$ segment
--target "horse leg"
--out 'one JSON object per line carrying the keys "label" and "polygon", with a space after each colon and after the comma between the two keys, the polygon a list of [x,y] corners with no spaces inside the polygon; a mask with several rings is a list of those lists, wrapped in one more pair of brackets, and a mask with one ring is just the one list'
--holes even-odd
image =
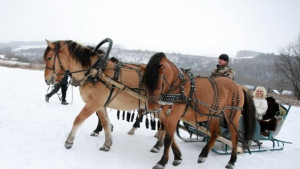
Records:
{"label": "horse leg", "polygon": [[150,152],[154,153],[158,153],[161,147],[163,146],[165,135],[166,132],[160,128],[158,132],[158,136],[157,137],[158,139],[156,143],[150,151]]}
{"label": "horse leg", "polygon": [[214,145],[214,143],[215,143],[217,139],[220,134],[220,132],[219,119],[217,118],[213,118],[210,123],[209,128],[210,126],[210,132],[211,134],[210,139],[202,150],[198,158],[198,163],[202,163],[205,162],[209,152]]}
{"label": "horse leg", "polygon": [[134,122],[133,126],[128,132],[129,135],[134,135],[135,130],[138,128],[139,128],[140,122],[142,121],[143,115],[144,114],[142,114],[144,110],[140,109],[139,111],[138,109],[138,118],[136,118],[135,123]]}
{"label": "horse leg", "polygon": [[174,135],[173,137],[172,145],[172,149],[174,156],[174,160],[172,164],[172,165],[176,166],[180,164],[181,164],[182,161],[181,154],[180,150],[177,144],[174,139]]}
{"label": "horse leg", "polygon": [[112,144],[111,128],[110,121],[107,114],[106,108],[103,108],[97,111],[97,115],[99,116],[104,129],[105,136],[105,140],[104,145],[99,149],[102,151],[109,151]]}
{"label": "horse leg", "polygon": [[181,164],[182,160],[181,155],[181,153],[178,147],[178,146],[175,141],[173,135],[172,137],[167,133],[166,133],[164,141],[164,151],[163,155],[161,159],[153,168],[154,169],[163,169],[168,161],[169,157],[169,153],[170,147],[171,145],[173,152],[174,156],[174,160],[172,164],[172,165],[176,166],[180,164]]}
{"label": "horse leg", "polygon": [[154,169],[162,169],[164,168],[166,163],[168,162],[169,156],[169,151],[172,140],[169,135],[170,134],[166,133],[164,141],[164,151],[163,155],[161,159],[153,168]]}
{"label": "horse leg", "polygon": [[[169,158],[169,153],[170,147],[172,144],[172,149],[174,154],[174,158],[173,165],[178,165],[180,164],[182,160],[181,157],[181,153],[175,141],[174,140],[174,134],[176,129],[177,123],[178,122],[180,118],[180,114],[178,113],[176,113],[178,111],[181,112],[174,107],[173,108],[167,120],[165,121],[161,120],[163,123],[165,127],[166,132],[164,142],[164,151],[163,155],[161,159],[153,168],[154,169],[160,169],[164,168],[166,163],[167,163]],[[162,119],[161,116],[160,119]],[[172,112],[175,111],[176,111],[176,112]]]}
{"label": "horse leg", "polygon": [[96,129],[89,135],[96,137],[97,137],[102,130],[103,129],[102,125],[101,120],[98,114],[96,112],[96,114],[98,118],[98,123]]}
{"label": "horse leg", "polygon": [[[232,123],[229,128],[230,130],[231,136],[232,148],[231,157],[229,161],[226,166],[226,168],[231,169],[234,167],[234,163],[236,162],[237,158],[237,154],[238,140],[239,134],[238,136],[239,122],[239,118],[235,117],[234,121]],[[227,120],[228,125],[229,124]]]}
{"label": "horse leg", "polygon": [[73,126],[68,136],[66,141],[65,142],[65,147],[68,149],[72,148],[73,142],[75,138],[76,133],[79,127],[94,111],[95,113],[95,108],[86,104],[79,114],[78,114],[73,123]]}
{"label": "horse leg", "polygon": [[[158,153],[159,152],[161,147],[163,146],[166,132],[164,128],[163,121],[167,120],[166,119],[164,115],[164,114],[167,110],[166,108],[162,109],[161,107],[158,111],[157,109],[158,112],[156,112],[160,122],[161,122],[161,123],[160,127],[158,131],[155,135],[154,137],[158,137],[156,138],[158,139],[156,143],[150,151],[150,152],[154,153]],[[159,115],[160,114],[162,115]]]}

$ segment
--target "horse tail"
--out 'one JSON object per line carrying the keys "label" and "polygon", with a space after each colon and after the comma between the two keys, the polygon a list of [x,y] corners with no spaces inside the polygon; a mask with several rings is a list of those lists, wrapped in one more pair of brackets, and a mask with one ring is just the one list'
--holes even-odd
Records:
{"label": "horse tail", "polygon": [[252,96],[246,89],[242,87],[242,88],[244,95],[244,102],[242,114],[243,115],[243,119],[244,137],[244,141],[248,142],[250,140],[253,138],[256,128],[256,123],[255,112],[256,110]]}

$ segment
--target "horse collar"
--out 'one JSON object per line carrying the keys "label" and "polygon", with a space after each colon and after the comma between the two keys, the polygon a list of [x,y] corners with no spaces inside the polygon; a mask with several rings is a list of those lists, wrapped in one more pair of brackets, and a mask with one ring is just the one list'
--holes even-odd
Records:
{"label": "horse collar", "polygon": [[180,69],[176,68],[179,70],[179,77],[181,80],[185,79],[184,73],[183,73],[182,69]]}

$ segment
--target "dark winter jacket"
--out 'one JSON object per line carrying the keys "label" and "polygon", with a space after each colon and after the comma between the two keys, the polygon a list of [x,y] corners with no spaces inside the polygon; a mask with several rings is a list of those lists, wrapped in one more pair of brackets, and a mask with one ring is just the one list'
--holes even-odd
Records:
{"label": "dark winter jacket", "polygon": [[211,77],[227,77],[233,80],[234,80],[235,73],[233,69],[226,64],[227,65],[222,66],[218,65],[215,65],[218,67],[212,71]]}

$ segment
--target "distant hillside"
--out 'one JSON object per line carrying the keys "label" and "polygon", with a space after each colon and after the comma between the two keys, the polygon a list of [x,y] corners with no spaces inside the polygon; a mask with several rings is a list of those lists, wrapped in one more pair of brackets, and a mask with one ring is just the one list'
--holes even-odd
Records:
{"label": "distant hillside", "polygon": [[45,42],[46,41],[14,41],[12,42],[8,42],[6,43],[0,42],[0,48],[2,48],[9,47],[15,49],[13,48],[18,48],[22,46],[28,45],[32,46],[37,45],[46,45]]}
{"label": "distant hillside", "polygon": [[263,53],[259,52],[258,52],[247,50],[242,50],[237,52],[236,57],[247,57],[252,56],[250,57],[255,57]]}
{"label": "distant hillside", "polygon": [[[266,54],[259,52],[243,50],[238,52],[237,55],[239,57],[231,58],[230,65],[236,72],[235,81],[240,84],[246,84],[254,86],[261,85],[267,88],[277,89],[281,90],[280,82],[278,82],[275,72],[274,64],[278,56],[271,54]],[[43,64],[42,56],[43,56],[46,46],[44,41],[38,41],[34,42],[20,42],[0,43],[0,55],[5,55],[5,59],[11,59],[29,63],[34,63]],[[216,66],[218,59],[204,56],[189,55],[185,55],[176,53],[166,53],[167,57],[172,61],[179,67],[186,68],[191,68],[193,73],[197,74],[201,76],[209,76],[211,72]],[[141,63],[146,64],[150,58],[157,51],[139,50],[132,50],[120,48],[120,46],[115,46],[112,50],[109,57],[117,57],[120,61],[128,63]]]}

